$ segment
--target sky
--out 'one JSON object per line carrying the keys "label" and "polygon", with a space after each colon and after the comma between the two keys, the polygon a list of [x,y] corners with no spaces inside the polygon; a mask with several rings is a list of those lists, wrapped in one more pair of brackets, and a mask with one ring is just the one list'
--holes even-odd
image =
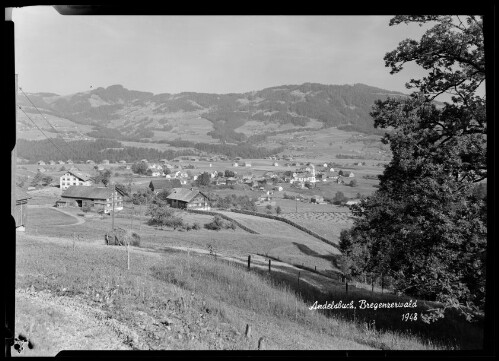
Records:
{"label": "sky", "polygon": [[424,73],[418,66],[410,64],[399,74],[391,75],[383,60],[384,54],[396,48],[399,42],[407,38],[419,39],[425,29],[413,24],[388,27],[391,16],[93,16],[64,16],[48,5],[14,9],[12,15],[15,26],[15,59],[20,88],[29,93],[48,92],[65,95],[121,83],[126,89],[161,93],[178,93],[186,91],[224,94],[248,92],[275,86],[307,83],[338,84],[362,83],[385,89],[409,93],[404,84],[412,78],[420,78]]}

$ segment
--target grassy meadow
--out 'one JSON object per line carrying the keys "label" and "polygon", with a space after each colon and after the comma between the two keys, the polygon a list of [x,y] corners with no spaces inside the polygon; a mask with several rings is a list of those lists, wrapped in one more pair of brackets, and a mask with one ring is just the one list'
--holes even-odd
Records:
{"label": "grassy meadow", "polygon": [[[132,247],[130,272],[126,270],[126,251],[118,247],[104,246],[104,233],[111,228],[111,217],[85,217],[76,209],[65,208],[73,217],[50,208],[29,208],[29,226],[24,234],[19,234],[17,241],[17,288],[33,287],[37,290],[51,290],[52,294],[78,297],[104,309],[110,316],[132,327],[137,324],[137,314],[147,314],[150,319],[165,318],[164,310],[180,304],[173,312],[187,323],[178,330],[181,338],[155,324],[146,332],[139,331],[144,342],[131,347],[155,349],[255,349],[257,340],[240,337],[247,323],[252,325],[254,337],[265,336],[269,349],[416,349],[477,349],[481,347],[481,323],[470,324],[452,313],[430,325],[418,321],[401,321],[402,314],[408,312],[424,312],[431,304],[418,301],[418,309],[338,310],[321,311],[308,309],[315,302],[358,302],[363,299],[369,302],[405,302],[409,298],[369,291],[350,285],[348,295],[340,280],[327,278],[309,270],[326,274],[336,269],[334,248],[315,239],[294,237],[283,230],[276,235],[270,224],[253,223],[262,234],[254,235],[240,229],[220,231],[201,230],[184,232],[158,229],[147,225],[144,217],[129,217],[125,211],[115,219],[115,225],[126,228],[130,225],[141,235],[140,248]],[[244,260],[249,254],[276,259],[301,268],[274,267],[270,275],[264,267],[252,267],[251,273],[245,269]],[[212,329],[212,337],[190,318],[209,309],[209,322],[204,326]],[[184,221],[204,223],[211,220],[211,216],[181,212]],[[219,255],[244,261],[239,263],[223,261],[221,257],[199,256],[195,250],[207,250],[211,248]],[[85,219],[83,224],[65,227],[71,220]],[[191,253],[174,251],[173,247],[193,248]],[[74,232],[80,236],[73,252],[72,241]],[[303,279],[298,283],[298,271]],[[189,333],[199,335],[191,339]],[[19,325],[20,330],[28,325]],[[193,324],[192,331],[187,324]],[[159,340],[153,335],[159,333]]]}

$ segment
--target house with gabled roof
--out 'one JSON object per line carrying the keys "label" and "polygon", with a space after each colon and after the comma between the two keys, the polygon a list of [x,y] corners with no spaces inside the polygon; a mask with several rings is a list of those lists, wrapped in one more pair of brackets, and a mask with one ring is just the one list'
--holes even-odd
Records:
{"label": "house with gabled roof", "polygon": [[75,185],[76,186],[88,186],[92,185],[91,176],[85,173],[73,170],[69,170],[64,173],[60,178],[60,186],[61,190],[65,190],[71,186]]}
{"label": "house with gabled roof", "polygon": [[187,209],[206,210],[210,209],[209,197],[202,192],[198,190],[191,188],[174,188],[170,194],[166,198],[167,203],[174,208]]}

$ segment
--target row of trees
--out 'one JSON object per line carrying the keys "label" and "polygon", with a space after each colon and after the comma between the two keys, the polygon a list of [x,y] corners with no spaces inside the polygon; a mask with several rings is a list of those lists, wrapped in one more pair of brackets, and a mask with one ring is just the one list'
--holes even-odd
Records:
{"label": "row of trees", "polygon": [[64,160],[71,159],[75,162],[84,162],[88,160],[92,160],[99,163],[106,159],[112,162],[117,162],[123,160],[130,162],[140,159],[172,159],[179,156],[187,156],[196,154],[191,150],[174,151],[170,150],[161,151],[151,148],[133,147],[123,146],[121,142],[115,140],[103,139],[98,139],[94,141],[72,141],[66,142],[61,139],[56,138],[49,140],[30,141],[21,139],[17,140],[17,146],[18,156],[28,160],[32,163],[42,160],[46,161],[53,160]]}

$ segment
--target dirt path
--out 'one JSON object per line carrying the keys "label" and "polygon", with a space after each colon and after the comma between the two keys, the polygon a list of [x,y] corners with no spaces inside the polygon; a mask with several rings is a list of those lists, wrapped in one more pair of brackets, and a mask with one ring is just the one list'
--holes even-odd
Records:
{"label": "dirt path", "polygon": [[88,306],[83,300],[77,297],[54,296],[48,291],[37,292],[32,289],[16,289],[15,295],[16,301],[16,334],[22,333],[29,338],[36,339],[35,347],[31,349],[25,348],[20,354],[12,348],[12,356],[53,356],[62,350],[131,350],[134,341],[138,337],[136,333],[123,324],[114,319],[108,318],[102,310]]}

